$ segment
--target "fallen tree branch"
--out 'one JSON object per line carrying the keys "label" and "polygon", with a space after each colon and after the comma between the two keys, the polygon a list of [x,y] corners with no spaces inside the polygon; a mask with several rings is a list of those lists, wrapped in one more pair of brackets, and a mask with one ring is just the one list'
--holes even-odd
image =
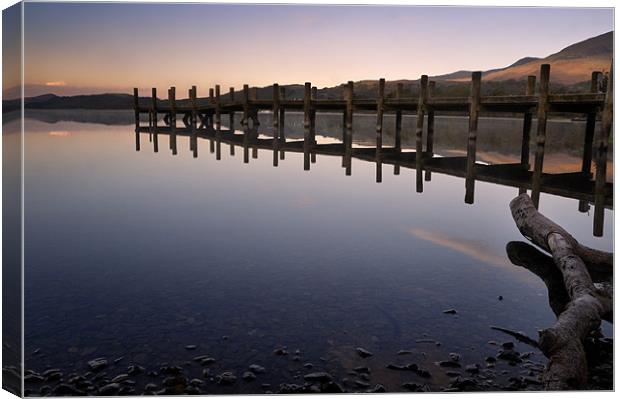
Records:
{"label": "fallen tree branch", "polygon": [[[562,274],[554,262],[553,258],[537,249],[533,246],[525,242],[513,241],[507,244],[506,249],[507,255],[510,261],[514,264],[525,268],[535,274],[543,281],[547,288],[549,304],[557,318],[565,309],[570,300],[565,288]],[[601,297],[606,297],[606,300],[613,301],[613,286],[606,280],[610,277],[607,275],[595,275],[591,278],[595,282],[594,286]],[[603,319],[612,323],[613,321],[613,312],[604,315]]]}
{"label": "fallen tree branch", "polygon": [[[553,390],[578,389],[587,382],[587,363],[583,342],[590,333],[599,329],[602,318],[613,310],[613,292],[609,293],[608,286],[595,287],[583,258],[593,260],[594,258],[596,266],[588,265],[598,271],[606,262],[598,262],[607,257],[613,259],[613,255],[582,246],[569,234],[559,226],[539,213],[535,208],[529,196],[522,194],[511,201],[510,206],[514,220],[522,234],[553,255],[554,262],[561,273],[569,300],[565,310],[561,313],[553,326],[539,332],[539,347],[549,359],[549,364],[543,375],[543,383],[546,389]],[[611,263],[607,269],[612,270]]]}
{"label": "fallen tree branch", "polygon": [[518,228],[523,235],[535,244],[547,252],[552,253],[549,246],[548,238],[551,233],[555,233],[561,235],[572,248],[575,255],[581,258],[591,273],[611,275],[613,271],[613,254],[611,253],[590,248],[579,243],[576,239],[560,226],[555,223],[538,212],[529,196],[525,193],[513,199],[510,203],[510,207],[513,218]]}

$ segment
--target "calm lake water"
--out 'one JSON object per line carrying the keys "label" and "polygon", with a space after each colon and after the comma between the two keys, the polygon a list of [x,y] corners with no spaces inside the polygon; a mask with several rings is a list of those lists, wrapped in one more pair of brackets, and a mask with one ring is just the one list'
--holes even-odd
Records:
{"label": "calm lake water", "polygon": [[[450,379],[436,363],[458,352],[462,364],[481,363],[499,350],[488,341],[515,341],[510,337],[489,327],[493,325],[520,331],[536,339],[537,331],[554,323],[544,283],[530,271],[512,264],[506,256],[506,244],[523,240],[510,215],[508,204],[519,190],[477,181],[474,205],[464,204],[465,180],[434,173],[421,194],[415,193],[415,170],[402,169],[398,177],[385,165],[382,184],[375,183],[375,164],[353,159],[352,176],[345,176],[341,157],[318,156],[310,171],[303,171],[303,154],[290,153],[273,168],[271,151],[261,151],[245,165],[241,148],[231,157],[225,144],[218,162],[206,141],[199,140],[199,157],[193,159],[187,137],[178,137],[178,156],[170,154],[167,136],[159,135],[159,152],[155,154],[147,135],[141,135],[141,151],[136,152],[132,112],[29,111],[26,122],[25,157],[25,368],[39,372],[56,367],[66,374],[87,372],[87,361],[104,356],[111,363],[106,370],[109,378],[124,372],[131,363],[156,371],[162,363],[182,366],[187,377],[204,379],[207,393],[264,392],[260,384],[303,383],[304,363],[313,363],[312,371],[328,371],[349,390],[364,390],[349,383],[356,378],[346,372],[363,365],[371,367],[371,384],[381,383],[390,391],[403,391],[402,382],[422,382],[437,391]],[[581,243],[610,252],[613,248],[613,210],[606,210],[604,237],[592,237],[593,212],[579,213],[578,201],[542,194],[540,210],[573,234]],[[498,121],[482,120],[479,146],[482,158],[517,159],[519,146],[521,120],[505,118]],[[550,136],[574,131],[562,146],[551,144],[545,170],[578,169],[584,122],[550,122]],[[466,118],[437,118],[436,153],[460,153],[466,148]],[[354,138],[360,144],[374,141],[374,116],[358,118]],[[318,117],[317,135],[341,137],[340,116]],[[233,370],[240,380],[230,386],[220,386],[201,375],[208,366],[212,375]],[[384,365],[415,362],[433,375],[427,380],[409,371],[387,370]],[[252,382],[241,381],[241,374],[254,362],[267,370]],[[499,362],[496,368],[499,382],[520,373],[520,369]],[[519,352],[533,351],[530,361],[547,363],[542,353],[517,342]],[[295,124],[299,116],[290,115],[287,136],[304,136]],[[197,355],[210,355],[217,361],[206,367],[191,361]],[[364,360],[355,352],[360,346],[375,354]],[[289,356],[273,355],[274,349],[286,346]],[[133,378],[144,387],[146,375]],[[613,329],[607,323],[603,330],[608,337]],[[391,143],[389,116],[386,145]],[[410,355],[397,355],[398,350],[412,350]],[[405,118],[406,132],[414,122]],[[262,115],[266,129],[271,117]],[[454,315],[443,313],[447,309],[457,309]]]}

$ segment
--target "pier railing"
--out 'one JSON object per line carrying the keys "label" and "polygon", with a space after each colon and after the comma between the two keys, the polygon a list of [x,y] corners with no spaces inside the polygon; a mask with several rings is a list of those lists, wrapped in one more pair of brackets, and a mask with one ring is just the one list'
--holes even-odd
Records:
{"label": "pier railing", "polygon": [[[606,182],[608,146],[613,120],[613,77],[610,73],[605,94],[598,91],[601,73],[593,71],[590,92],[577,94],[554,94],[549,92],[550,66],[544,63],[541,67],[537,94],[535,76],[528,76],[526,94],[506,96],[481,96],[481,72],[472,73],[470,97],[437,97],[433,95],[435,84],[425,75],[421,76],[419,95],[415,98],[403,97],[403,84],[398,84],[395,97],[385,97],[385,79],[379,79],[377,99],[360,99],[355,97],[353,81],[344,87],[343,99],[317,99],[317,89],[306,82],[303,99],[287,99],[284,88],[274,83],[272,99],[257,99],[256,90],[244,85],[240,100],[236,98],[234,89],[230,88],[226,101],[222,99],[219,85],[209,91],[208,102],[198,99],[195,85],[189,91],[187,105],[176,106],[176,87],[169,88],[167,104],[160,104],[154,87],[148,105],[144,105],[139,96],[138,89],[134,89],[134,101],[136,136],[136,150],[140,148],[140,133],[149,133],[158,152],[158,134],[170,134],[170,149],[176,154],[176,136],[190,136],[190,150],[197,156],[197,138],[209,139],[218,159],[221,155],[220,144],[225,143],[244,148],[244,161],[249,162],[248,149],[273,149],[274,167],[287,151],[304,153],[304,170],[309,170],[317,154],[342,156],[346,174],[351,174],[351,159],[356,158],[377,163],[376,182],[382,181],[382,164],[392,164],[397,174],[401,167],[416,169],[416,192],[423,192],[423,180],[430,181],[431,171],[465,178],[465,203],[473,203],[475,180],[517,187],[521,193],[529,189],[536,207],[542,192],[578,199],[580,212],[588,211],[590,201],[594,203],[594,236],[601,236],[603,232],[604,208],[613,206],[613,184]],[[586,119],[581,170],[569,173],[543,173],[547,120],[549,113],[569,113],[586,114]],[[523,127],[520,163],[486,165],[475,161],[479,114],[523,113]],[[437,111],[455,111],[468,112],[467,157],[439,157],[434,154],[433,146],[435,137],[434,118]],[[318,144],[316,140],[316,113],[325,111],[343,113],[342,143]],[[375,148],[354,148],[353,143],[353,119],[355,112],[377,112]],[[304,112],[304,140],[287,140],[284,130],[286,110]],[[404,151],[401,146],[403,113],[416,114],[415,152]],[[395,137],[393,148],[383,145],[383,124],[386,114],[395,114]],[[271,138],[260,138],[258,112],[265,110],[272,112],[273,134]],[[533,167],[529,164],[532,120],[535,113],[537,120],[535,160]],[[240,127],[243,134],[235,133],[235,115],[241,113]],[[140,114],[148,114],[148,126],[141,126]],[[228,115],[227,129],[222,129],[222,115]],[[164,127],[158,127],[159,114],[164,114]],[[183,128],[177,128],[177,117],[182,114]],[[594,155],[596,173],[593,180],[591,166]],[[595,137],[597,119],[603,124]],[[424,123],[426,119],[426,137],[424,141]]]}

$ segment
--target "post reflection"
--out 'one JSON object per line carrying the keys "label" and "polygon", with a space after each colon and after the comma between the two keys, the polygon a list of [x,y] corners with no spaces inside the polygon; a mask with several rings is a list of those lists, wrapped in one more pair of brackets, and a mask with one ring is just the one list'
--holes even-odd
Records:
{"label": "post reflection", "polygon": [[[243,151],[243,163],[250,163],[250,150],[252,159],[257,159],[262,149],[271,153],[273,167],[279,167],[287,152],[303,153],[303,170],[310,171],[312,163],[318,162],[317,155],[341,157],[345,176],[352,176],[352,162],[354,158],[362,161],[375,163],[375,181],[380,184],[383,179],[383,164],[393,165],[393,175],[400,175],[402,168],[421,170],[415,173],[415,191],[422,193],[425,181],[430,181],[431,172],[453,176],[465,179],[465,203],[474,204],[475,181],[480,181],[513,187],[517,189],[515,194],[532,190],[528,172],[521,168],[517,171],[512,164],[499,164],[495,165],[476,163],[468,164],[467,157],[444,157],[431,155],[432,148],[426,142],[427,150],[421,154],[424,159],[420,162],[417,151],[404,150],[396,146],[371,147],[355,144],[353,139],[354,133],[351,121],[346,111],[343,120],[344,141],[340,141],[324,143],[317,141],[318,125],[311,120],[317,115],[306,108],[303,120],[303,139],[287,138],[282,124],[282,112],[272,117],[273,128],[267,136],[259,134],[259,124],[255,122],[256,115],[250,115],[241,121],[241,130],[235,130],[220,124],[218,128],[208,124],[203,128],[197,128],[191,116],[183,128],[176,128],[176,115],[169,113],[164,119],[166,126],[158,128],[156,122],[149,123],[149,127],[140,127],[136,135],[136,151],[141,151],[140,134],[146,133],[152,136],[153,150],[158,153],[158,137],[163,134],[169,136],[171,150],[173,155],[177,155],[177,136],[188,136],[189,146],[194,158],[198,158],[198,141],[208,139],[210,152],[215,154],[216,161],[222,159],[221,143],[229,146],[231,156],[235,156],[235,147],[240,146]],[[541,192],[579,200],[579,211],[594,203],[593,182],[586,183],[577,176],[551,175],[543,175]],[[602,194],[605,207],[613,209],[613,199],[610,189]],[[594,216],[596,225],[602,225],[604,212],[597,212]],[[209,116],[198,116],[196,116],[209,121]],[[171,89],[171,99],[174,94]]]}

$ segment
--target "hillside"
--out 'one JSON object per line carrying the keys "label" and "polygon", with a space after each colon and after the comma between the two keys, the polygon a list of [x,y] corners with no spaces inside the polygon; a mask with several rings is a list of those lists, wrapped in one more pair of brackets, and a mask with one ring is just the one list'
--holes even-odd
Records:
{"label": "hillside", "polygon": [[613,54],[613,32],[609,32],[569,46],[559,52],[542,59],[535,59],[497,71],[490,71],[482,76],[487,80],[521,79],[528,75],[538,75],[541,64],[547,63],[551,65],[551,78],[553,83],[572,84],[590,79],[591,71],[609,71]]}

